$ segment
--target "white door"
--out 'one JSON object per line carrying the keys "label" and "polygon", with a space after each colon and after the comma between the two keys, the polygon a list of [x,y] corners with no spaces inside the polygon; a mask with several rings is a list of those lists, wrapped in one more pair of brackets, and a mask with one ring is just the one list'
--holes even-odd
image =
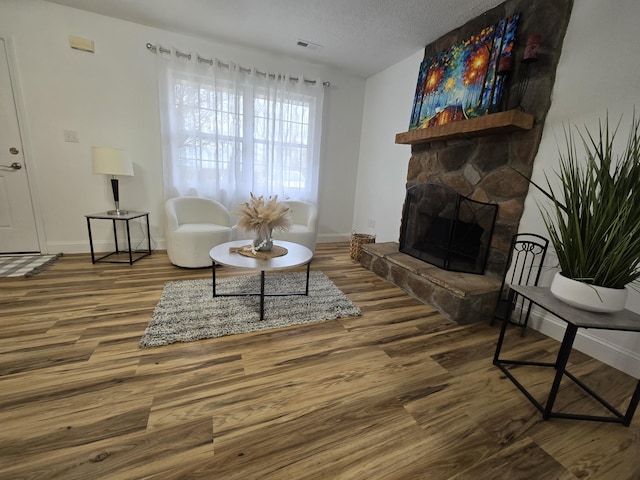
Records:
{"label": "white door", "polygon": [[14,94],[12,85],[6,46],[4,39],[0,38],[0,253],[23,253],[40,251],[32,202],[27,175],[27,170],[24,159]]}

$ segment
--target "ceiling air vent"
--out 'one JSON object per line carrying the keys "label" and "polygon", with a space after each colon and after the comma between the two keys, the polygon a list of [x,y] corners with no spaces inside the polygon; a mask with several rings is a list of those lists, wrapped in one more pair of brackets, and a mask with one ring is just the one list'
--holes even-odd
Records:
{"label": "ceiling air vent", "polygon": [[298,39],[297,42],[297,46],[308,49],[308,50],[317,51],[323,48],[322,45],[317,44],[310,42],[306,40]]}

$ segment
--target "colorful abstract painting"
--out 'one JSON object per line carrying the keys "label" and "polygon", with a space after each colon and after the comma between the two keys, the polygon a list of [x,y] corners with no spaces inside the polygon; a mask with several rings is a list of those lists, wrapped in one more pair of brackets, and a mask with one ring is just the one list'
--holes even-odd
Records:
{"label": "colorful abstract painting", "polygon": [[505,76],[497,74],[497,68],[501,57],[513,55],[515,36],[519,15],[518,13],[495,24],[482,29],[479,33],[423,61],[420,66],[409,129],[425,128],[469,118],[478,117],[488,113],[498,111],[504,88]]}

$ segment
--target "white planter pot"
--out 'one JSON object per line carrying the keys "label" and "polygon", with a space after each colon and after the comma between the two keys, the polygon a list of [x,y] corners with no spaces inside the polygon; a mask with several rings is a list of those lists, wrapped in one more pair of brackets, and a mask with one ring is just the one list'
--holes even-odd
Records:
{"label": "white planter pot", "polygon": [[554,277],[551,286],[551,292],[555,297],[564,302],[577,308],[593,312],[615,312],[624,310],[628,294],[628,288],[619,289],[607,288],[588,284],[565,277],[558,272]]}

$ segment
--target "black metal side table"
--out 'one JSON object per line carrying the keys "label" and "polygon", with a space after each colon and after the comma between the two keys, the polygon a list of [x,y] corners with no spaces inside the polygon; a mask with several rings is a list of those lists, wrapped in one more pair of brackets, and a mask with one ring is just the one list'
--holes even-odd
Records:
{"label": "black metal side table", "polygon": [[[129,263],[131,266],[134,262],[152,254],[149,221],[149,212],[139,212],[127,211],[129,212],[118,215],[105,212],[86,215],[92,263],[96,263],[100,261],[111,263]],[[111,220],[112,222],[115,246],[115,251],[102,256],[98,258],[95,257],[91,227],[91,220]],[[130,221],[144,216],[146,222],[147,244],[147,250],[133,250],[131,244]],[[116,225],[116,221],[124,222],[126,227],[127,241],[127,250],[120,250],[118,244]],[[112,256],[121,253],[128,253],[128,261],[116,260],[104,260]]]}
{"label": "black metal side table", "polygon": [[[511,317],[511,310],[504,318],[493,362],[517,387],[543,415],[543,419],[559,418],[620,423],[628,427],[633,417],[640,400],[640,379],[638,382],[625,413],[620,412],[579,379],[566,370],[566,368],[578,328],[588,328],[621,331],[640,331],[640,315],[629,310],[613,313],[593,313],[578,309],[562,302],[552,295],[549,288],[512,285],[509,292],[509,303],[512,309],[517,296],[519,295],[565,322],[567,326],[555,363],[501,359],[500,355],[507,326]],[[612,416],[599,416],[558,412],[553,409],[563,376],[566,376],[613,414]],[[505,366],[514,365],[548,367],[556,369],[555,377],[544,406],[534,398]]]}

